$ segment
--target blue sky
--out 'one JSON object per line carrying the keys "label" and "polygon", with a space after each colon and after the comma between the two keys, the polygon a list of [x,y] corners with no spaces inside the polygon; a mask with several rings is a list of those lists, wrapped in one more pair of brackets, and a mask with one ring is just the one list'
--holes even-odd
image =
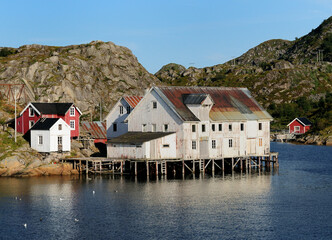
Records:
{"label": "blue sky", "polygon": [[164,65],[173,62],[186,66],[203,67],[219,64],[239,56],[251,48],[267,40],[279,38],[293,40],[306,34],[316,27],[325,19],[332,15],[332,0],[326,0],[203,0],[114,0],[48,0],[0,0],[0,30],[0,46],[15,47],[32,43],[57,46],[63,46],[90,42],[94,40],[111,41],[119,45],[128,47],[135,54],[139,61],[149,72],[154,73]]}

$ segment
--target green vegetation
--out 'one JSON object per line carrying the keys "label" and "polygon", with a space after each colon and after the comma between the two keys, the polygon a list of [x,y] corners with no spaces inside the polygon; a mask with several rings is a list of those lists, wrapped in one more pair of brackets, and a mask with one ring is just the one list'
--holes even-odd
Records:
{"label": "green vegetation", "polygon": [[332,125],[332,93],[328,92],[325,97],[323,97],[317,102],[310,100],[304,97],[299,98],[293,102],[289,103],[276,104],[272,103],[269,107],[268,110],[275,119],[271,127],[275,129],[284,129],[287,124],[292,120],[297,117],[307,117],[313,124],[312,131],[316,132],[324,129]]}
{"label": "green vegetation", "polygon": [[332,33],[328,34],[327,36],[324,40],[322,44],[322,46],[324,61],[328,61],[332,62]]}
{"label": "green vegetation", "polygon": [[17,50],[12,48],[3,48],[1,49],[0,50],[0,57],[6,57],[10,55],[18,53],[17,52]]}

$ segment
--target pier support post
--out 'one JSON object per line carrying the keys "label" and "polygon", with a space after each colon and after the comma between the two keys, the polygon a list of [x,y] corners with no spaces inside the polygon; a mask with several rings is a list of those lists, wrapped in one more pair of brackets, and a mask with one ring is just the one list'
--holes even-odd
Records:
{"label": "pier support post", "polygon": [[74,169],[76,170],[76,160],[74,160],[73,165],[74,165],[73,168]]}
{"label": "pier support post", "polygon": [[149,163],[150,162],[146,161],[146,166],[147,172],[147,176],[149,176]]}
{"label": "pier support post", "polygon": [[137,176],[137,162],[136,161],[134,162],[135,168],[135,176]]}
{"label": "pier support post", "polygon": [[261,158],[263,157],[259,157],[258,162],[258,168],[261,169]]}
{"label": "pier support post", "polygon": [[243,159],[241,157],[240,163],[241,173],[243,169]]}
{"label": "pier support post", "polygon": [[158,171],[158,161],[156,161],[156,176],[157,178],[159,174]]}
{"label": "pier support post", "polygon": [[216,160],[212,159],[212,175],[216,174],[215,173],[215,161]]}
{"label": "pier support post", "polygon": [[86,176],[88,173],[88,160],[86,160]]}
{"label": "pier support post", "polygon": [[224,158],[222,158],[222,170],[224,174],[225,167]]}
{"label": "pier support post", "polygon": [[123,175],[123,160],[121,160],[121,175]]}
{"label": "pier support post", "polygon": [[193,174],[195,174],[195,160],[193,160]]}
{"label": "pier support post", "polygon": [[182,174],[183,178],[185,174],[185,167],[184,160],[182,160]]}
{"label": "pier support post", "polygon": [[232,168],[232,172],[234,169],[234,158],[232,156],[232,162],[231,160]]}

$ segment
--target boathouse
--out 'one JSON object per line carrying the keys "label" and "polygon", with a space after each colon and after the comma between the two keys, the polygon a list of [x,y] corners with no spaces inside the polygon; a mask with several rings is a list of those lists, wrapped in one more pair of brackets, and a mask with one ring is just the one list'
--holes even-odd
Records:
{"label": "boathouse", "polygon": [[312,124],[307,118],[303,117],[298,117],[300,118],[296,118],[290,122],[287,126],[289,127],[289,133],[298,134],[303,134],[305,133],[311,128]]}
{"label": "boathouse", "polygon": [[[268,156],[270,152],[270,122],[273,118],[254,100],[247,88],[205,87],[152,87],[138,103],[134,109],[130,109],[130,113],[124,114],[122,107],[125,102],[124,97],[117,103],[108,116],[107,131],[107,157],[113,159],[140,159],[144,160],[181,159],[185,160],[192,159],[218,159],[255,156]],[[124,128],[119,128],[119,124],[123,124]]]}
{"label": "boathouse", "polygon": [[66,152],[71,150],[71,143],[70,136],[71,128],[63,119],[59,118],[41,118],[30,128],[30,144],[32,148],[39,152],[45,153],[56,152]]}
{"label": "boathouse", "polygon": [[36,103],[29,103],[22,111],[17,118],[17,130],[19,133],[26,134],[29,130],[39,119],[44,118],[60,118],[64,120],[70,127],[70,134],[71,138],[79,137],[79,119],[81,114],[82,114],[80,110],[72,103],[40,103],[34,102]]}
{"label": "boathouse", "polygon": [[129,116],[129,115],[141,100],[143,96],[123,96],[125,97],[121,97],[108,114],[105,119],[106,121],[106,127],[107,137],[108,139],[116,137],[124,134],[128,132],[128,123],[123,121]]}

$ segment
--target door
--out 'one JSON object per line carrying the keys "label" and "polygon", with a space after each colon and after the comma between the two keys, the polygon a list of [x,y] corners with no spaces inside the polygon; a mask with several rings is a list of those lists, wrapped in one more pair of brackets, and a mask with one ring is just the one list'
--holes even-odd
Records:
{"label": "door", "polygon": [[209,140],[200,140],[199,144],[200,152],[200,158],[203,159],[208,159],[209,157],[209,151],[208,146],[209,148],[208,141]]}
{"label": "door", "polygon": [[247,139],[247,155],[252,155],[256,153],[256,139]]}
{"label": "door", "polygon": [[63,136],[58,136],[58,152],[62,152],[63,148],[62,142],[63,144],[62,137]]}

